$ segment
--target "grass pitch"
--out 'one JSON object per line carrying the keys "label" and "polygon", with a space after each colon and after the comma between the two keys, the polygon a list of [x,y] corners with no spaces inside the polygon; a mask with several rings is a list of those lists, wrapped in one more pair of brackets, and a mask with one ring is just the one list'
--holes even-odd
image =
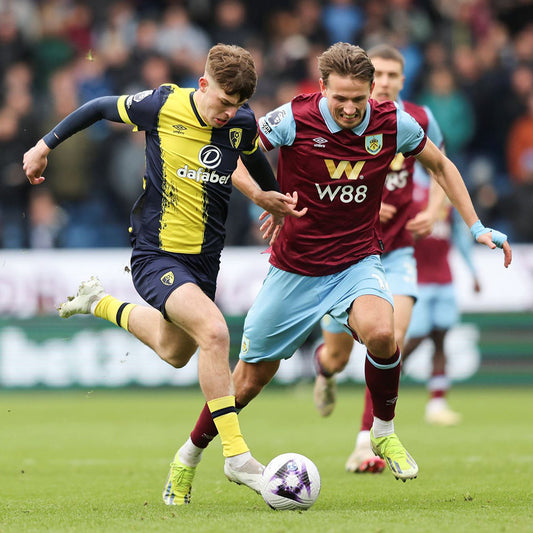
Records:
{"label": "grass pitch", "polygon": [[0,393],[0,532],[113,532],[136,531],[312,533],[377,532],[533,532],[533,392],[525,388],[454,388],[450,398],[452,406],[463,414],[463,424],[454,428],[433,428],[421,421],[427,393],[421,388],[405,387],[401,390],[396,419],[397,433],[420,465],[419,479],[403,483],[395,480],[388,470],[380,475],[355,475],[344,472],[344,463],[353,446],[362,407],[363,390],[361,386],[341,386],[337,408],[329,418],[322,420],[314,410],[310,385],[301,385],[291,388],[269,388],[240,415],[242,430],[255,456],[264,462],[285,451],[304,453],[318,465],[322,480],[322,491],[316,504],[309,511],[273,511],[251,490],[228,482],[224,477],[221,449],[218,439],[209,447],[197,472],[189,507],[167,507],[162,503],[161,492],[173,454],[190,431],[203,402],[199,390],[45,391]]}

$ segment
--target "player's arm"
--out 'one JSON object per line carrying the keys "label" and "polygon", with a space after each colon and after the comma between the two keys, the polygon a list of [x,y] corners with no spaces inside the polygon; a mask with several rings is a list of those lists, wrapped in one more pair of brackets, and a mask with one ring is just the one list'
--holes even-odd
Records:
{"label": "player's arm", "polygon": [[99,120],[104,119],[116,122],[123,122],[120,116],[117,105],[119,98],[118,96],[107,96],[94,99],[88,102],[70,114],[58,124],[29,150],[24,154],[23,161],[23,169],[26,174],[29,181],[33,185],[42,183],[45,179],[42,175],[47,165],[47,157],[51,150],[68,138],[77,132],[83,130]]}
{"label": "player's arm", "polygon": [[452,241],[468,267],[474,282],[473,287],[475,292],[480,292],[481,288],[477,271],[472,258],[472,243],[473,245],[472,237],[460,220],[455,210],[452,214],[452,220],[451,224],[452,228]]}
{"label": "player's arm", "polygon": [[432,177],[436,180],[470,229],[476,241],[492,248],[501,247],[504,252],[504,266],[506,267],[511,263],[512,252],[506,235],[500,232],[483,226],[475,210],[463,180],[455,165],[427,138],[425,146],[416,156],[425,168],[432,173]]}
{"label": "player's arm", "polygon": [[[414,239],[426,237],[431,233],[433,226],[439,217],[441,212],[445,208],[448,201],[446,195],[435,179],[431,179],[430,181],[428,202],[426,208],[420,212],[406,224],[406,228],[413,233]],[[445,154],[444,141],[442,133],[438,124],[434,116],[429,108],[424,106],[428,121],[427,132],[427,136],[436,146],[440,147],[441,151]]]}
{"label": "player's arm", "polygon": [[[283,194],[277,190],[263,190],[252,176],[241,160],[238,160],[237,167],[232,176],[232,183],[238,190],[252,201],[265,210],[260,219],[262,220],[270,214],[272,216],[260,226],[263,233],[263,238],[272,244],[279,233],[285,216],[290,215],[298,218],[302,216],[307,212],[307,208],[297,210],[296,207],[298,200],[298,196],[296,192],[292,194]],[[268,186],[268,181],[262,180],[263,186]],[[262,155],[270,169],[270,165],[263,154]],[[272,179],[277,182],[272,172]]]}
{"label": "player's arm", "polygon": [[427,206],[406,223],[406,229],[412,233],[415,239],[422,238],[428,236],[431,232],[435,223],[439,217],[439,214],[446,204],[447,198],[444,191],[435,179],[430,180],[430,186],[428,202]]}

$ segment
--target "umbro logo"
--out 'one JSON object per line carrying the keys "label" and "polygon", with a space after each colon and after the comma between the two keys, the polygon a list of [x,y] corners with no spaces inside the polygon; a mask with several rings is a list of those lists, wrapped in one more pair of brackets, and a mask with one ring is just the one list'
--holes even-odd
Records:
{"label": "umbro logo", "polygon": [[315,142],[314,147],[321,148],[325,148],[325,143],[329,142],[327,140],[321,137],[317,137],[312,140]]}
{"label": "umbro logo", "polygon": [[174,132],[178,134],[184,134],[187,129],[186,127],[180,124],[175,124],[177,125],[173,125]]}

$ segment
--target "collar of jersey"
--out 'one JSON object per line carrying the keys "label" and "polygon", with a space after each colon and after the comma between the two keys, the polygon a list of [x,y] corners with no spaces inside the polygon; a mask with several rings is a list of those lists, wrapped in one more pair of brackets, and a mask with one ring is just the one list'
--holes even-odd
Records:
{"label": "collar of jersey", "polygon": [[[319,103],[319,109],[330,132],[333,133],[339,133],[342,129],[335,121],[332,116],[327,105],[327,101],[326,97],[322,97]],[[365,116],[360,124],[354,128],[352,128],[353,133],[359,136],[363,134],[368,126],[370,119],[371,108],[369,102],[367,102]]]}
{"label": "collar of jersey", "polygon": [[191,106],[193,111],[199,122],[202,127],[206,127],[208,126],[204,121],[201,116],[198,110],[194,101],[194,91],[195,93],[194,89],[189,95]]}

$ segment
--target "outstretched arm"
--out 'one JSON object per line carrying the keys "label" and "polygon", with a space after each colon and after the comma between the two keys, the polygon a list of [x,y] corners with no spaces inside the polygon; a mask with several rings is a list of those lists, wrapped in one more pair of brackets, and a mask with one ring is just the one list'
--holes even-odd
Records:
{"label": "outstretched arm", "polygon": [[503,248],[504,254],[504,266],[508,267],[512,259],[512,252],[506,235],[498,231],[483,226],[474,208],[469,194],[460,173],[451,161],[428,139],[424,148],[416,157],[432,175],[432,177],[436,180],[470,229],[475,239],[480,243],[492,248]]}
{"label": "outstretched arm", "polygon": [[47,165],[47,157],[51,150],[59,144],[77,132],[83,130],[99,120],[104,119],[116,122],[123,122],[119,114],[117,106],[119,96],[107,96],[94,99],[88,102],[69,115],[57,125],[47,134],[33,147],[24,154],[23,161],[23,169],[27,177],[31,184],[36,185],[41,183],[46,179],[42,175]]}

